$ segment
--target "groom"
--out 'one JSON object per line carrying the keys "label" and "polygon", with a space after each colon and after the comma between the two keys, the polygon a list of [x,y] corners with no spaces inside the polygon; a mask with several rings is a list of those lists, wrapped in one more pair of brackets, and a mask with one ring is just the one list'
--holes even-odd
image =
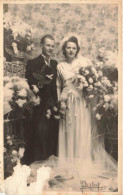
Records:
{"label": "groom", "polygon": [[33,116],[30,122],[30,132],[28,134],[30,133],[30,139],[27,149],[28,157],[33,150],[33,159],[30,159],[30,161],[45,160],[50,156],[53,155],[57,156],[57,152],[58,130],[58,121],[52,118],[48,119],[46,117],[47,109],[53,105],[54,105],[57,100],[56,81],[56,77],[57,71],[56,69],[57,65],[57,61],[52,59],[52,55],[54,50],[55,42],[54,38],[51,34],[47,34],[42,37],[40,44],[41,44],[42,52],[37,58],[28,61],[27,63],[26,74],[25,78],[26,77],[31,88],[32,88],[32,84],[37,86],[39,90],[39,94],[41,101],[39,106],[35,107],[33,112]]}

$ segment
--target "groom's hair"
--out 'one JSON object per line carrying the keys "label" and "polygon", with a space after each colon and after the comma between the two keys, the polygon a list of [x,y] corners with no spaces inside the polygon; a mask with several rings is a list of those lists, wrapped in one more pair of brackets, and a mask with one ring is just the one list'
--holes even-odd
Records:
{"label": "groom's hair", "polygon": [[72,42],[76,44],[77,48],[77,50],[76,57],[77,55],[78,54],[80,50],[80,46],[79,45],[78,40],[75,36],[71,36],[68,40],[65,41],[62,47],[62,50],[65,57],[66,57],[65,47],[66,48],[68,42]]}
{"label": "groom's hair", "polygon": [[48,38],[55,41],[54,37],[50,34],[45,34],[41,39],[40,43],[42,46],[45,42],[45,39]]}

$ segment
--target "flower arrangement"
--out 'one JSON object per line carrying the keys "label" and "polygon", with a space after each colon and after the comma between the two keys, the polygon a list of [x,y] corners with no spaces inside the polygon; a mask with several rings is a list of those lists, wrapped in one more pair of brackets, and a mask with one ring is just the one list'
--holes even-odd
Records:
{"label": "flower arrangement", "polygon": [[15,33],[14,34],[13,30],[9,29],[4,29],[5,45],[5,47],[6,51],[10,53],[12,51],[14,56],[19,56],[19,58],[23,58],[24,53],[27,52],[25,53],[30,53],[34,48],[34,43],[33,45],[31,30],[27,29],[26,28],[25,34],[21,35],[21,33],[19,31]]}
{"label": "flower arrangement", "polygon": [[24,147],[25,143],[21,141],[19,144],[19,140],[15,139],[15,136],[14,135],[8,136],[10,135],[6,135],[4,139],[4,158],[5,162],[4,160],[5,164],[4,162],[5,177],[6,177],[10,176],[13,172],[13,167],[15,167],[17,163],[19,163],[23,157],[25,149]]}
{"label": "flower arrangement", "polygon": [[61,119],[59,118],[64,118],[66,113],[67,108],[68,110],[67,106],[66,101],[65,101],[61,100],[63,101],[59,101],[55,104],[57,105],[52,106],[51,108],[47,109],[46,118],[48,119],[53,118],[57,120]]}
{"label": "flower arrangement", "polygon": [[5,77],[4,80],[4,114],[8,113],[9,112],[13,109],[14,110],[20,108],[27,109],[31,111],[31,108],[34,106],[38,105],[40,103],[40,99],[38,95],[38,89],[37,87],[33,85],[33,90],[31,90],[26,80],[27,79],[16,77],[10,77],[12,78]]}

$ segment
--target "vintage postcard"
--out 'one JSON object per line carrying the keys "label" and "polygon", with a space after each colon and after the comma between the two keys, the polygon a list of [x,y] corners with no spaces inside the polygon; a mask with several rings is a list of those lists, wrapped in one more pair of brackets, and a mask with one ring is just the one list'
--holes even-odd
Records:
{"label": "vintage postcard", "polygon": [[0,61],[0,76],[1,80],[0,85],[0,103],[1,107],[0,112],[0,194],[11,195],[51,195],[80,194],[105,195],[109,194],[114,195],[122,195],[122,108],[122,49],[121,45],[122,41],[122,30],[121,23],[122,17],[122,0],[111,0],[107,2],[106,0],[90,1],[86,0],[68,1],[49,0],[41,1],[18,1],[4,0],[0,2],[0,30],[1,34]]}

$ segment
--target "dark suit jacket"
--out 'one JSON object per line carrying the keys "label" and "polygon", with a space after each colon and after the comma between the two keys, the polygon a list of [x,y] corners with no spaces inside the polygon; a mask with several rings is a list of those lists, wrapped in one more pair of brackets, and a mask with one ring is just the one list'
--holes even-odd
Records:
{"label": "dark suit jacket", "polygon": [[[53,79],[50,84],[46,85],[44,85],[44,87],[40,89],[39,88],[40,94],[40,96],[42,100],[43,104],[47,103],[47,101],[52,97],[56,102],[57,98],[56,83],[56,76],[57,72],[56,68],[57,64],[57,61],[51,59],[50,63],[50,67],[47,66],[43,57],[41,56],[43,55],[41,55],[36,58],[32,60],[29,60],[27,63],[26,72],[25,76],[27,79],[30,86],[31,88],[31,85],[37,85],[38,87],[38,80],[34,78],[32,74],[34,73],[32,72],[35,72],[40,73],[44,75],[54,74],[53,75]],[[42,73],[41,73],[41,71],[43,67],[44,65],[45,67]]]}
{"label": "dark suit jacket", "polygon": [[54,105],[57,100],[56,80],[57,68],[56,70],[57,62],[58,61],[52,60],[50,62],[50,67],[46,65],[45,61],[42,55],[41,55],[36,58],[31,60],[27,62],[25,78],[26,76],[28,83],[30,86],[35,85],[38,87],[38,80],[33,77],[33,72],[35,72],[40,73],[44,75],[48,75],[53,74],[53,78],[50,84],[46,85],[43,86],[43,88],[39,88],[39,93],[41,100],[41,104],[36,107],[34,107],[32,119],[31,118],[30,124],[28,123],[26,132],[27,142],[27,153],[26,151],[27,156],[30,156],[33,150],[34,156],[33,154],[33,159],[28,160],[30,157],[26,157],[29,158],[25,161],[29,161],[25,163],[28,163],[37,160],[44,160],[50,156],[51,155],[57,155],[57,151],[58,131],[58,122],[54,119],[50,119],[49,121],[46,117],[46,112],[48,108],[52,105]]}

